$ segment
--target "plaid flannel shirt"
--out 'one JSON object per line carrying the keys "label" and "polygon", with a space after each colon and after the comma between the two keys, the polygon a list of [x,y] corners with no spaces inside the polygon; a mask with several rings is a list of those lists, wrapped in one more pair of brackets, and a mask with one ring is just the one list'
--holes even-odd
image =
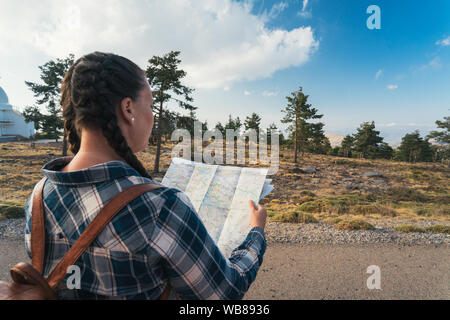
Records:
{"label": "plaid flannel shirt", "polygon": [[[145,193],[125,206],[113,219],[75,263],[81,270],[81,289],[67,289],[66,282],[70,273],[57,289],[62,299],[158,299],[169,281],[171,288],[170,299],[242,299],[252,283],[262,262],[266,246],[264,231],[258,227],[251,229],[245,240],[234,250],[229,258],[224,257],[209,234],[186,194],[175,188],[163,187]],[[47,276],[78,238],[82,232],[109,200],[128,187],[141,183],[162,184],[142,176],[132,166],[120,161],[111,161],[68,173],[59,171],[74,157],[66,156],[48,162],[40,169],[47,178],[43,191],[45,217],[46,243],[43,274]],[[31,259],[30,238],[33,194],[35,187],[25,206],[26,221],[25,232],[25,244],[27,253]]]}

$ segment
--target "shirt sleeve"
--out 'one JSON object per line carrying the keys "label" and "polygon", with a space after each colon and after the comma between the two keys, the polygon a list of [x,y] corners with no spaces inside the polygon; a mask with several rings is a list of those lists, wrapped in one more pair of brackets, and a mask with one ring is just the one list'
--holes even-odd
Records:
{"label": "shirt sleeve", "polygon": [[31,259],[30,239],[31,235],[31,210],[30,206],[31,196],[27,201],[24,207],[25,217],[25,227],[24,234],[25,248],[26,252],[30,259]]}
{"label": "shirt sleeve", "polygon": [[266,249],[266,241],[263,229],[259,227],[252,228],[243,242],[233,250],[229,259],[222,254],[214,241],[210,236],[187,196],[177,189],[172,188],[175,192],[167,198],[160,212],[156,221],[157,226],[152,237],[152,249],[156,250],[162,258],[162,264],[167,273],[171,288],[179,299],[216,299],[225,300],[230,299],[241,300],[255,279]]}

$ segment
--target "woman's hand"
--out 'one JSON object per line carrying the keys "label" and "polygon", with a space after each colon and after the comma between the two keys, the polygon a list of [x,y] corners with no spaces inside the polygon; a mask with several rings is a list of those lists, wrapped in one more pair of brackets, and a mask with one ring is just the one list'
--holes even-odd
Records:
{"label": "woman's hand", "polygon": [[254,202],[251,200],[249,200],[250,212],[250,224],[251,228],[256,227],[260,227],[264,230],[266,222],[266,219],[267,215],[266,210],[262,205],[258,205],[258,207],[256,207]]}

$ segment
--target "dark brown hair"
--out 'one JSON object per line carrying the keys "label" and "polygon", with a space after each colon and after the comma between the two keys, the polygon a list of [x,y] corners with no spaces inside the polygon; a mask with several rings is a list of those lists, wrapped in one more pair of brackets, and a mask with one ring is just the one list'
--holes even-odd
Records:
{"label": "dark brown hair", "polygon": [[81,128],[101,128],[103,133],[109,144],[116,152],[120,156],[143,176],[151,178],[147,171],[131,150],[117,122],[116,108],[121,102],[123,98],[130,97],[133,101],[138,98],[139,91],[144,88],[146,79],[144,71],[131,61],[121,56],[110,53],[104,53],[96,51],[79,58],[69,69],[65,75],[61,87],[61,103],[63,111],[64,125],[70,150],[74,155],[79,151],[81,140]]}

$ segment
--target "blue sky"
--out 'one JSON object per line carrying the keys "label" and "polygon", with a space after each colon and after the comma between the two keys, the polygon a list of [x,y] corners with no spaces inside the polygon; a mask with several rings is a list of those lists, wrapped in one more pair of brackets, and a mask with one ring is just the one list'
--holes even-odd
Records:
{"label": "blue sky", "polygon": [[[242,84],[241,88],[253,92],[260,92],[266,90],[278,92],[277,96],[269,97],[247,97],[248,103],[269,113],[285,103],[285,97],[302,85],[304,92],[310,95],[309,100],[311,104],[324,114],[325,129],[327,133],[345,134],[354,132],[361,122],[374,120],[377,127],[382,133],[387,141],[398,142],[403,134],[418,129],[423,134],[436,127],[434,121],[449,115],[450,101],[450,46],[445,46],[435,43],[450,36],[450,1],[421,2],[415,1],[320,1],[310,0],[306,8],[308,15],[304,18],[297,13],[302,6],[302,1],[285,1],[287,7],[269,25],[273,28],[281,28],[289,30],[304,25],[311,26],[320,42],[318,49],[304,65],[293,67],[275,72],[272,77],[249,83]],[[366,26],[367,17],[366,8],[372,4],[378,4],[381,10],[381,30],[369,30]],[[265,9],[269,10],[276,2],[264,1]],[[393,90],[388,89],[389,85],[398,86]]]}
{"label": "blue sky", "polygon": [[[302,86],[312,105],[324,114],[325,132],[344,135],[355,132],[360,123],[373,120],[387,142],[398,143],[404,134],[419,129],[423,136],[435,128],[435,121],[449,115],[450,101],[450,1],[370,1],[358,0],[336,1],[315,0],[255,1],[142,1],[116,2],[93,19],[96,5],[83,0],[78,2],[46,0],[39,4],[29,0],[28,5],[0,0],[0,84],[9,95],[10,102],[19,109],[34,102],[34,98],[24,85],[24,81],[39,81],[39,71],[37,66],[57,57],[64,57],[73,52],[77,57],[96,50],[113,52],[124,55],[145,68],[147,60],[153,55],[160,55],[171,50],[181,50],[184,69],[188,72],[187,84],[195,88],[194,98],[200,120],[207,121],[210,126],[227,119],[229,113],[243,119],[254,111],[261,116],[263,127],[273,122],[283,129],[281,109],[286,105],[286,96]],[[369,30],[366,25],[368,5],[379,5],[381,12],[381,30]]]}

